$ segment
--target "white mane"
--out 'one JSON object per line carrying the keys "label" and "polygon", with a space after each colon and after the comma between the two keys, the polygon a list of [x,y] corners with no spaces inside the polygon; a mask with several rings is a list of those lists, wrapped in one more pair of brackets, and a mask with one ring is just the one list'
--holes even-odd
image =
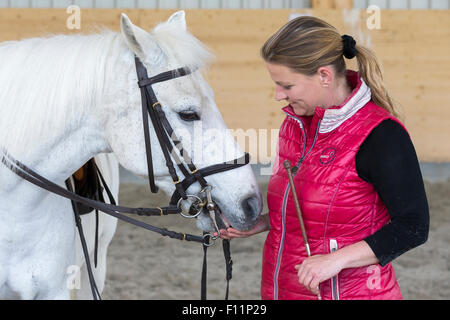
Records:
{"label": "white mane", "polygon": [[[5,148],[17,158],[21,160],[41,144],[42,138],[54,135],[75,121],[82,121],[81,116],[101,103],[105,92],[106,73],[114,69],[114,65],[123,61],[118,58],[124,54],[132,56],[120,33],[107,30],[97,34],[83,35],[60,35],[0,43],[0,121],[0,146]],[[174,58],[184,66],[194,66],[203,67],[213,56],[197,39],[187,32],[180,32],[167,23],[162,23],[155,28],[151,34],[171,62]]]}

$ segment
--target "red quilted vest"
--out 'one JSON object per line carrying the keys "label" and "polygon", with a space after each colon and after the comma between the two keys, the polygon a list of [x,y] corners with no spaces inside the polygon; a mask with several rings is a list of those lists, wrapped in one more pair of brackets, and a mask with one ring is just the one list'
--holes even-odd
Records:
{"label": "red quilted vest", "polygon": [[[318,299],[298,282],[297,271],[294,266],[300,263],[307,257],[292,196],[283,162],[287,158],[292,165],[298,167],[294,177],[295,184],[312,254],[325,254],[362,240],[387,224],[390,220],[386,207],[371,184],[364,181],[358,176],[355,165],[355,157],[360,146],[373,129],[384,120],[389,119],[397,120],[385,110],[371,102],[370,89],[355,71],[347,71],[347,78],[353,89],[351,94],[342,105],[325,109],[317,107],[312,118],[297,116],[290,105],[282,109],[287,115],[280,129],[277,159],[274,166],[268,189],[268,203],[271,229],[264,244],[261,292],[262,299]],[[391,263],[383,267],[377,264],[358,268],[344,269],[336,276],[320,284],[322,299],[402,299]]]}

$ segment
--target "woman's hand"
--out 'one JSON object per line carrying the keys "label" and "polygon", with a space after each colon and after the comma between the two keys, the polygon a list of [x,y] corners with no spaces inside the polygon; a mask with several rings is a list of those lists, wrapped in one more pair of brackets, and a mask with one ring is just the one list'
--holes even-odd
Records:
{"label": "woman's hand", "polygon": [[[253,235],[258,233],[266,231],[270,229],[270,225],[269,218],[268,214],[264,214],[259,217],[259,218],[257,222],[253,228],[247,231],[240,231],[231,227],[227,228],[226,230],[224,229],[220,229],[220,238],[224,239],[241,238],[245,238]],[[217,236],[217,232],[213,232],[213,236]]]}
{"label": "woman's hand", "polygon": [[294,266],[298,271],[299,282],[314,294],[318,294],[318,287],[320,283],[329,279],[338,274],[342,269],[366,266],[378,263],[378,260],[368,244],[363,240],[342,248],[332,253],[321,255],[315,255],[307,258],[299,265]]}
{"label": "woman's hand", "polygon": [[331,253],[332,254],[320,255],[315,255],[307,258],[300,264],[295,266],[295,269],[298,270],[298,275],[299,283],[306,287],[310,291],[314,294],[317,295],[319,292],[318,288],[320,283],[329,279],[338,274],[342,270],[342,266],[339,259],[335,255]]}

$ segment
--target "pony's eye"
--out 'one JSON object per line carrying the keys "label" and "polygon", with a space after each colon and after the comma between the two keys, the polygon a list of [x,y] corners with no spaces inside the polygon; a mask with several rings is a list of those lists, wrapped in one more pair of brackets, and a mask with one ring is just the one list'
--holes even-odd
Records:
{"label": "pony's eye", "polygon": [[181,111],[183,112],[179,112],[179,116],[180,116],[182,120],[187,121],[195,121],[200,120],[200,118],[198,114],[196,112],[192,111]]}

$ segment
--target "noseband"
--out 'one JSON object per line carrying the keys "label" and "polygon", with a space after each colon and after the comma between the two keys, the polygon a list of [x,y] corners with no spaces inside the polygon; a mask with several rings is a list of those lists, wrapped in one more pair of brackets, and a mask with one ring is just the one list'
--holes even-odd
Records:
{"label": "noseband", "polygon": [[[213,186],[209,185],[205,179],[207,176],[241,167],[249,163],[249,156],[247,152],[241,157],[234,160],[213,165],[200,169],[195,166],[170,125],[152,87],[153,84],[173,79],[191,74],[191,70],[186,67],[164,72],[148,79],[147,70],[136,56],[135,62],[139,85],[141,93],[143,121],[149,184],[153,194],[158,191],[154,178],[148,117],[150,118],[164,156],[169,173],[175,186],[175,190],[167,207],[145,208],[133,208],[116,205],[113,197],[100,171],[96,168],[99,177],[110,200],[110,204],[80,196],[73,191],[70,181],[66,179],[66,189],[48,180],[8,154],[7,150],[3,149],[2,163],[15,174],[41,188],[71,200],[87,266],[89,278],[94,299],[101,299],[94,281],[85,239],[83,234],[80,215],[77,209],[76,201],[129,223],[174,239],[199,242],[203,244],[205,254],[203,264],[204,268],[202,274],[202,299],[206,298],[206,248],[212,244],[220,236],[215,237],[208,233],[199,236],[176,232],[154,226],[132,218],[122,213],[133,214],[144,216],[155,216],[171,214],[179,214],[190,219],[196,217],[204,210],[208,211],[214,227],[219,235],[221,227],[226,227],[225,222],[219,217],[220,209],[213,200],[212,195]],[[232,263],[229,252],[229,240],[224,240],[224,250],[227,272],[227,288],[226,299],[228,295],[228,281],[231,277],[231,267]],[[194,195],[187,194],[187,189],[197,181],[201,187],[201,191]],[[172,156],[185,178],[181,181],[170,156]],[[187,212],[183,211],[181,204],[189,199],[193,200]],[[177,148],[184,161],[183,163],[174,150],[173,145]]]}

